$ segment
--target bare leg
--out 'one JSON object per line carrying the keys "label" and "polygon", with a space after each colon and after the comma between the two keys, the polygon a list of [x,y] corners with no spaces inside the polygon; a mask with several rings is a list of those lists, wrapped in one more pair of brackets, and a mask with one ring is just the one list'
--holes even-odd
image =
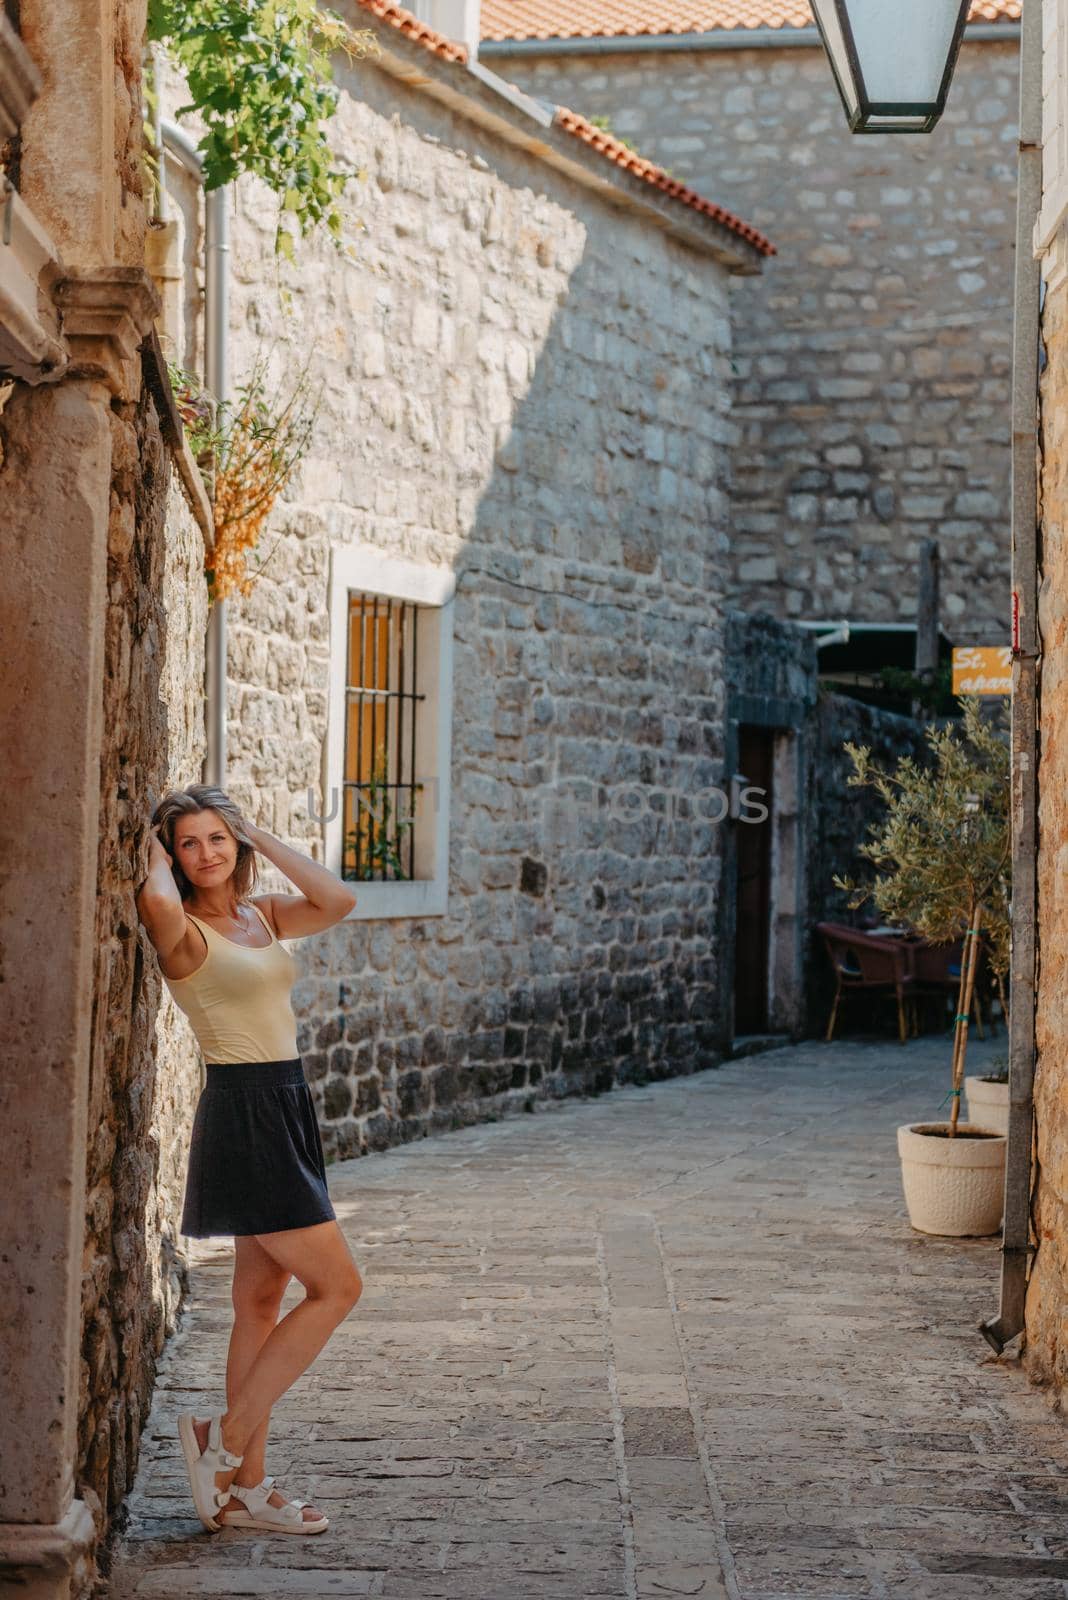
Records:
{"label": "bare leg", "polygon": [[[231,1402],[254,1358],[277,1322],[281,1301],[290,1277],[262,1250],[254,1236],[236,1236],[235,1241],[235,1260],[232,1293],[234,1321],[229,1344],[226,1375],[227,1401]],[[244,1454],[245,1459],[233,1477],[232,1488],[261,1483],[266,1472],[265,1453],[270,1421],[269,1414],[256,1430]],[[194,1421],[194,1432],[202,1449],[207,1443],[208,1423]],[[228,1520],[225,1512],[245,1505],[233,1494],[230,1503],[217,1515],[220,1522]],[[275,1490],[270,1497],[271,1503],[282,1505],[283,1497]],[[311,1508],[304,1508],[305,1520],[311,1520]]]}
{"label": "bare leg", "polygon": [[[235,1240],[235,1263],[232,1296],[235,1316],[228,1352],[226,1383],[228,1405],[232,1403],[254,1359],[276,1324],[283,1296],[291,1276],[267,1254],[254,1236],[237,1236]],[[269,1412],[252,1436],[244,1453],[244,1461],[233,1477],[231,1502],[219,1514],[219,1522],[226,1522],[228,1510],[246,1508],[237,1492],[242,1486],[259,1484],[266,1474],[265,1454],[270,1418]],[[305,1521],[317,1520],[319,1514],[315,1507],[305,1506],[302,1513]],[[274,1489],[268,1501],[277,1506],[284,1504],[284,1495]]]}
{"label": "bare leg", "polygon": [[[305,1298],[269,1331],[237,1385],[221,1423],[224,1448],[244,1456],[251,1450],[257,1430],[267,1425],[272,1405],[310,1365],[333,1331],[358,1301],[364,1285],[337,1222],[331,1221],[310,1227],[254,1236],[255,1241],[280,1272],[297,1277],[306,1290]],[[217,1474],[219,1487],[228,1487],[236,1474],[232,1471]]]}
{"label": "bare leg", "polygon": [[[277,1322],[282,1299],[290,1277],[262,1248],[254,1236],[235,1237],[235,1263],[232,1295],[234,1310],[234,1322],[229,1345],[226,1375],[227,1402],[231,1405],[254,1359]],[[259,1483],[265,1474],[265,1452],[270,1419],[269,1413],[252,1436],[244,1453],[245,1459],[235,1475],[235,1482],[249,1485]]]}

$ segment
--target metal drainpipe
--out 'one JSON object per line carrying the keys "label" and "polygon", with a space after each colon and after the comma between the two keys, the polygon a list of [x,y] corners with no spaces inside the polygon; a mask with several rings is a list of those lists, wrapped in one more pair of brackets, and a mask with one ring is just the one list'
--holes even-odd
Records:
{"label": "metal drainpipe", "polygon": [[[822,49],[816,28],[723,28],[676,34],[569,36],[499,40],[482,38],[477,54],[483,60],[507,57],[533,57],[567,55],[592,56],[676,52],[716,52],[745,50]],[[1019,37],[1019,26],[1012,22],[969,24],[964,42],[983,41],[1013,42]]]}
{"label": "metal drainpipe", "polygon": [[[223,187],[205,193],[205,381],[223,408],[231,401],[228,327],[229,313],[229,205],[227,188]],[[210,611],[206,639],[206,750],[203,775],[204,782],[225,787],[227,762],[227,625],[225,600],[215,600]],[[198,182],[202,182],[204,163],[188,135],[173,122],[162,122],[163,143]]]}
{"label": "metal drainpipe", "polygon": [[1029,1261],[1033,1150],[1033,1089],[1035,1058],[1035,984],[1037,968],[1037,802],[1039,630],[1038,624],[1037,457],[1040,266],[1034,256],[1033,237],[1042,192],[1042,57],[1041,0],[1024,0],[1021,35],[1017,212],[1015,257],[1012,424],[1012,571],[1013,593],[1012,794],[1012,963],[1010,977],[1010,1107],[1006,1162],[1004,1220],[999,1314],[979,1324],[982,1334],[998,1353],[1023,1330]]}
{"label": "metal drainpipe", "polygon": [[157,163],[155,179],[155,220],[166,221],[168,212],[165,182],[165,156],[161,99],[161,88],[162,74],[160,69],[161,49],[158,43],[153,43],[149,55],[149,68],[154,101],[153,122],[153,138]]}

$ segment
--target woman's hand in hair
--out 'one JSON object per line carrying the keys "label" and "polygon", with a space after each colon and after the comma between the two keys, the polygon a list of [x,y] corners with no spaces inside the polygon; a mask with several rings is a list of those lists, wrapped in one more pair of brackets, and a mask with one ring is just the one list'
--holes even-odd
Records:
{"label": "woman's hand in hair", "polygon": [[266,836],[263,830],[261,830],[246,817],[242,817],[243,827],[246,840],[258,851],[260,847],[260,839]]}
{"label": "woman's hand in hair", "polygon": [[139,917],[158,953],[166,959],[187,935],[187,923],[183,904],[174,874],[171,856],[163,844],[158,831],[159,825],[151,825],[148,836],[149,852],[148,874],[134,897]]}
{"label": "woman's hand in hair", "polygon": [[149,871],[136,892],[137,912],[142,921],[149,920],[150,912],[165,907],[169,910],[179,909],[184,924],[185,916],[174,872],[174,862],[160,837],[160,824],[153,821],[149,828]]}
{"label": "woman's hand in hair", "polygon": [[265,830],[245,821],[248,835],[255,849],[268,861],[278,868],[301,893],[294,896],[278,894],[262,897],[260,902],[273,924],[280,939],[294,939],[322,931],[344,920],[356,906],[356,894],[350,883],[342,880],[322,864],[287,845]]}
{"label": "woman's hand in hair", "polygon": [[149,839],[150,859],[159,853],[169,868],[173,868],[173,858],[167,851],[160,836],[160,824],[152,824],[150,830]]}

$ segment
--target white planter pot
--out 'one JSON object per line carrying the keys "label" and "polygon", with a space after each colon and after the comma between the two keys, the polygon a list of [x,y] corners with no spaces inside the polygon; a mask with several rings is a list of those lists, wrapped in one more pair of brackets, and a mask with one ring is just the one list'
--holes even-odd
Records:
{"label": "white planter pot", "polygon": [[1007,1134],[1009,1111],[1009,1083],[988,1082],[981,1077],[967,1076],[964,1081],[967,1101],[967,1113],[970,1121],[981,1127],[992,1129],[1002,1134]]}
{"label": "white planter pot", "polygon": [[937,1136],[949,1127],[947,1122],[899,1126],[897,1136],[906,1203],[911,1225],[921,1232],[955,1237],[991,1235],[999,1231],[1002,1218],[1006,1137],[965,1137],[981,1130],[977,1124],[959,1122],[956,1137]]}

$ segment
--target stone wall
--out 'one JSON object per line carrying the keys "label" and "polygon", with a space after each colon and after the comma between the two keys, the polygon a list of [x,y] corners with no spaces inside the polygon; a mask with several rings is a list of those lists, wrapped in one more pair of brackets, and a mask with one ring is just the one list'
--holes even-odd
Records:
{"label": "stone wall", "polygon": [[178,1183],[196,1081],[166,1030],[157,1038],[158,984],[145,974],[146,942],[139,928],[133,891],[144,874],[148,813],[162,786],[199,768],[204,594],[201,535],[173,490],[156,411],[144,385],[139,344],[150,334],[157,301],[144,267],[140,70],[145,0],[72,0],[60,10],[45,0],[21,0],[17,20],[41,90],[22,115],[18,198],[12,201],[14,249],[19,248],[21,206],[29,207],[55,265],[39,279],[39,307],[51,313],[57,340],[47,370],[25,361],[0,416],[0,495],[12,556],[5,566],[5,660],[0,733],[10,787],[0,907],[5,998],[3,1115],[12,1164],[1,1248],[10,1279],[0,1356],[4,1421],[0,1483],[0,1568],[19,1593],[102,1593],[95,1557],[132,1475],[165,1331],[173,1324],[182,1271],[175,1251]]}
{"label": "stone wall", "polygon": [[[155,1361],[174,1325],[186,1273],[176,1245],[185,1155],[199,1081],[183,1020],[163,997],[155,957],[138,918],[133,894],[145,871],[148,815],[163,788],[199,779],[203,748],[203,656],[207,609],[201,534],[179,492],[153,402],[144,386],[137,401],[116,397],[110,406],[111,482],[103,652],[103,723],[86,1168],[86,1214],[81,1305],[81,1366],[75,1481],[103,1536],[132,1480],[155,1379]],[[136,2],[114,6],[115,77],[111,89],[115,136],[115,201],[112,205],[116,259],[138,266],[145,260],[140,69],[145,5]]]}
{"label": "stone wall", "polygon": [[293,946],[304,968],[294,999],[328,1152],[344,1157],[572,1092],[691,1070],[715,1060],[714,963],[719,866],[714,831],[687,815],[687,794],[719,778],[722,755],[722,618],[727,518],[729,329],[723,267],[383,73],[364,65],[348,83],[334,133],[339,152],[367,174],[354,188],[353,260],[313,242],[290,271],[272,256],[274,207],[254,184],[240,183],[233,232],[232,328],[237,381],[280,329],[270,355],[283,393],[307,358],[323,396],[313,448],[261,541],[266,560],[251,595],[230,601],[230,785],[258,822],[316,853],[321,830],[307,815],[308,788],[319,802],[329,674],[327,586],[329,546],[357,540],[457,574],[449,902],[445,917],[358,922]]}
{"label": "stone wall", "polygon": [[170,784],[196,781],[203,754],[203,646],[207,608],[201,535],[175,486],[154,407],[146,392],[139,403],[115,404],[112,417],[113,485],[109,543],[104,675],[104,743],[100,779],[100,833],[90,1085],[77,1480],[103,1531],[131,1483],[155,1379],[155,1361],[175,1321],[186,1272],[176,1246],[185,1153],[199,1081],[186,1033],[163,995],[155,956],[138,919],[133,893],[143,874],[147,821],[157,796]]}
{"label": "stone wall", "polygon": [[1009,615],[1009,435],[1017,43],[992,40],[963,46],[945,118],[925,138],[851,137],[822,50],[809,48],[486,57],[487,64],[544,99],[607,118],[612,130],[685,181],[763,228],[780,250],[758,282],[733,285],[734,409],[741,436],[733,473],[731,597],[744,608],[789,617],[913,621],[919,542],[937,537],[942,553],[943,626],[963,642],[1004,643]]}
{"label": "stone wall", "polygon": [[1041,581],[1039,620],[1041,632],[1038,896],[1038,964],[1035,1095],[1037,1177],[1032,1215],[1036,1246],[1028,1286],[1026,1306],[1026,1357],[1032,1378],[1062,1390],[1068,1383],[1068,1339],[1065,1332],[1068,1301],[1068,1064],[1064,1045],[1068,1035],[1068,889],[1064,869],[1064,842],[1068,832],[1068,744],[1065,733],[1068,704],[1068,552],[1068,426],[1068,290],[1062,264],[1057,269],[1058,284],[1047,294],[1043,315],[1043,333],[1048,359],[1042,381]]}
{"label": "stone wall", "polygon": [[[810,633],[766,614],[752,615],[731,608],[728,613],[726,684],[730,693],[751,699],[764,699],[774,703],[790,703],[805,711],[814,705],[817,695],[818,658],[813,637]],[[767,715],[773,715],[773,705]]]}

